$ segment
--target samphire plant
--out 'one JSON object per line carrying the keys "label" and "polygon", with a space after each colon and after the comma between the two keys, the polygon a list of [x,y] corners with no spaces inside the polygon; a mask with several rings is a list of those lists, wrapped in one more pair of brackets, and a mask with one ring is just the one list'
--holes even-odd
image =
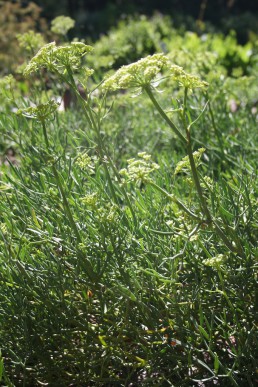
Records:
{"label": "samphire plant", "polygon": [[[177,202],[189,214],[195,219],[213,229],[231,252],[236,253],[245,258],[244,252],[236,239],[233,243],[227,236],[217,219],[213,217],[208,207],[203,191],[193,152],[191,134],[191,129],[198,121],[199,117],[193,120],[191,116],[191,111],[188,106],[187,102],[188,93],[197,88],[207,88],[208,84],[196,76],[186,73],[181,67],[171,64],[168,58],[162,54],[155,54],[130,65],[124,66],[104,82],[103,87],[112,90],[131,88],[137,88],[146,93],[162,118],[176,135],[179,141],[181,141],[185,146],[194,184],[198,195],[202,216],[200,217],[184,207],[182,203],[172,195],[163,191],[166,197]],[[167,69],[165,79],[171,77],[179,86],[184,88],[184,97],[182,103],[177,106],[176,112],[178,113],[182,130],[179,129],[162,108],[159,103],[154,94],[155,87],[157,82],[157,77],[163,69]],[[146,177],[143,172],[142,180],[150,183],[160,190],[162,189]],[[201,112],[201,116],[205,112],[206,104]],[[128,175],[130,178],[130,169]]]}
{"label": "samphire plant", "polygon": [[[209,84],[175,65],[164,54],[155,54],[123,67],[96,86],[93,81],[94,71],[85,64],[93,48],[80,42],[59,46],[52,42],[42,47],[24,69],[25,76],[43,82],[42,91],[36,83],[33,103],[24,99],[18,112],[0,116],[3,124],[15,127],[22,154],[20,166],[10,165],[10,169],[4,169],[0,190],[0,235],[2,268],[0,275],[2,290],[0,330],[5,342],[0,360],[0,375],[6,384],[22,385],[107,385],[186,386],[195,383],[217,383],[240,386],[247,382],[251,387],[255,376],[255,358],[251,344],[255,339],[253,300],[255,292],[254,257],[255,223],[254,196],[250,177],[234,178],[230,183],[207,176],[202,161],[209,152],[209,144],[197,143],[194,131],[207,115],[215,121],[207,90]],[[107,121],[116,109],[116,100],[129,97],[127,89],[132,89],[135,98],[145,98],[142,115],[149,125],[149,113],[156,117],[165,133],[166,125],[183,158],[174,166],[170,152],[162,159],[140,150],[127,161],[113,159],[105,130]],[[78,110],[58,113],[59,105],[53,97],[54,92],[44,89],[44,78],[51,75],[57,84],[66,84],[78,99]],[[227,161],[223,142],[220,150],[215,150]],[[169,109],[161,107],[167,98],[170,104]],[[78,91],[78,82],[84,88],[84,96]],[[173,95],[166,92],[173,83]],[[137,108],[139,113],[142,101]]]}
{"label": "samphire plant", "polygon": [[[103,89],[113,90],[132,88],[137,89],[146,93],[162,118],[185,146],[193,180],[197,193],[202,216],[193,213],[183,205],[183,203],[172,194],[163,191],[168,199],[173,200],[195,219],[213,229],[231,252],[239,254],[241,257],[245,257],[244,251],[237,240],[231,241],[219,221],[213,217],[208,207],[203,191],[192,148],[191,129],[198,121],[198,116],[194,121],[191,117],[191,112],[187,104],[187,94],[197,88],[207,88],[208,84],[197,76],[186,73],[181,67],[172,64],[164,54],[154,54],[129,65],[124,66],[113,75],[105,80],[102,86]],[[78,90],[73,73],[80,68],[82,58],[91,51],[92,47],[79,42],[74,42],[69,46],[57,46],[53,43],[45,45],[29,63],[23,72],[27,76],[43,68],[53,73],[62,81],[69,85],[78,98],[91,129],[95,132],[101,159],[107,158],[110,166],[116,177],[120,181],[118,172],[107,152],[101,137],[101,122],[102,118],[100,110],[95,117],[90,98],[86,100],[82,97]],[[155,97],[154,92],[156,85],[158,76],[162,70],[166,70],[166,80],[169,76],[184,89],[184,97],[181,105],[176,108],[181,123],[182,132],[169,117],[162,108]],[[46,104],[33,108],[27,108],[20,111],[25,116],[37,119],[42,125],[46,146],[49,152],[49,144],[46,126],[46,121],[49,116],[54,113],[58,106],[56,103],[50,101]],[[59,181],[57,172],[53,164],[53,172],[60,190],[66,212],[76,236],[80,242],[80,237],[67,202],[63,188]],[[119,202],[106,164],[104,163],[107,177],[114,201]],[[80,71],[84,78],[83,81],[85,86],[89,76],[94,72],[91,68],[83,67]],[[123,193],[132,215],[136,221],[133,209],[123,186],[122,187]],[[151,184],[159,190],[163,189],[150,180]],[[148,181],[142,173],[142,181]],[[206,105],[201,113],[206,110]]]}

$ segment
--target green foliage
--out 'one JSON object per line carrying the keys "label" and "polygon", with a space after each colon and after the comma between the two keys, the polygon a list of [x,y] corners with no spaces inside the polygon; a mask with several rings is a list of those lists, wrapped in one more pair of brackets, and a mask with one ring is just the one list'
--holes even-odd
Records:
{"label": "green foliage", "polygon": [[187,70],[193,71],[194,66],[198,72],[206,70],[210,62],[217,66],[222,66],[230,76],[238,71],[239,75],[245,75],[249,74],[251,69],[257,61],[257,37],[247,43],[243,46],[237,43],[236,35],[233,30],[226,36],[216,33],[210,33],[203,31],[201,36],[194,32],[182,30],[182,31],[175,30],[172,26],[172,20],[167,16],[156,15],[151,19],[143,17],[139,20],[130,19],[119,23],[117,28],[112,30],[97,41],[95,47],[92,63],[94,63],[95,70],[112,68],[116,69],[122,65],[126,65],[149,54],[157,52],[161,52],[169,53],[175,64],[182,66]]}
{"label": "green foliage", "polygon": [[90,60],[94,66],[95,70],[102,69],[114,68],[116,69],[122,65],[128,64],[145,56],[162,50],[162,41],[171,34],[171,21],[168,17],[160,16],[155,16],[150,20],[143,16],[138,20],[131,19],[119,22],[117,28],[113,28],[107,35],[103,35],[94,45],[94,56]]}
{"label": "green foliage", "polygon": [[[210,52],[211,44],[194,34],[181,35],[170,29],[168,20],[157,19],[162,27],[159,37],[166,38],[168,48],[170,34],[174,34],[176,44],[189,41],[189,47],[176,58],[173,48],[166,54],[154,54],[131,64],[129,55],[125,67],[104,75],[97,59],[97,50],[78,41],[60,46],[53,43],[45,44],[25,67],[26,99],[21,94],[21,82],[12,77],[2,78],[0,124],[2,145],[15,149],[14,160],[2,160],[0,176],[0,331],[1,337],[0,378],[5,385],[99,385],[188,386],[204,384],[211,385],[254,386],[257,378],[257,338],[254,307],[257,284],[257,109],[255,105],[255,59],[248,60],[248,76],[242,77],[236,72],[232,74],[220,55]],[[56,97],[66,84],[78,101],[73,109],[59,112]],[[144,32],[152,25],[146,18],[138,22]],[[53,90],[46,90],[45,78],[53,81]],[[88,94],[84,98],[77,88],[79,82]],[[132,86],[138,88],[136,96],[127,89]],[[121,25],[116,33],[122,35]],[[101,84],[94,83],[101,77]],[[236,45],[230,38],[230,45]]]}

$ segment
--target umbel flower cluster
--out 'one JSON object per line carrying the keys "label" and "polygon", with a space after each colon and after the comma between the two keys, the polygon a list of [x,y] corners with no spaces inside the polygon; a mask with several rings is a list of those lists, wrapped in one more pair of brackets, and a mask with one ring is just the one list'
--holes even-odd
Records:
{"label": "umbel flower cluster", "polygon": [[95,168],[93,159],[85,152],[83,153],[81,153],[77,156],[76,163],[80,168],[81,169],[86,171],[91,174],[94,173],[94,168]]}
{"label": "umbel flower cluster", "polygon": [[181,86],[183,86],[188,89],[208,87],[207,83],[203,81],[197,76],[185,72],[182,67],[172,64],[167,56],[163,54],[154,54],[129,65],[123,66],[111,76],[106,79],[103,84],[103,88],[113,91],[120,89],[135,88],[143,88],[153,84],[157,80],[157,76],[164,70],[166,70],[165,77],[171,77]]}
{"label": "umbel flower cluster", "polygon": [[81,65],[81,59],[87,54],[93,50],[94,48],[81,42],[73,42],[69,45],[65,46],[56,46],[56,42],[52,42],[42,47],[34,57],[30,61],[26,67],[24,71],[24,75],[28,76],[33,73],[38,71],[43,68],[45,68],[50,71],[57,72],[64,75],[67,70],[75,71],[79,69]]}
{"label": "umbel flower cluster", "polygon": [[[145,57],[129,65],[123,66],[111,76],[105,79],[102,85],[103,89],[114,90],[132,88],[146,88],[155,84],[163,72],[165,77],[170,77],[180,85],[190,90],[196,88],[204,88],[208,86],[207,82],[202,81],[198,76],[186,73],[182,67],[172,64],[166,55],[161,53]],[[24,75],[27,76],[44,68],[50,71],[64,75],[69,71],[74,71],[81,70],[81,58],[92,51],[94,48],[81,42],[73,42],[66,46],[56,46],[56,42],[52,42],[44,45],[30,61],[24,71]],[[94,71],[86,68],[85,78],[89,77]]]}
{"label": "umbel flower cluster", "polygon": [[[177,163],[174,174],[176,175],[181,172],[187,172],[191,170],[189,156],[185,156],[182,160]],[[201,157],[205,151],[205,148],[199,148],[197,151],[193,152],[193,156],[196,166],[199,166]]]}
{"label": "umbel flower cluster", "polygon": [[106,79],[103,84],[103,87],[110,90],[124,89],[132,87],[141,87],[148,84],[160,73],[163,68],[168,67],[169,63],[169,59],[165,55],[161,54],[154,54],[156,55],[149,56],[129,65],[123,66],[112,76]]}
{"label": "umbel flower cluster", "polygon": [[120,174],[124,177],[127,182],[135,182],[137,183],[146,182],[150,180],[149,175],[153,172],[159,169],[159,165],[151,161],[151,156],[145,152],[140,152],[138,153],[139,159],[132,158],[132,159],[127,160],[128,164],[128,165],[127,169],[124,169],[120,170]]}
{"label": "umbel flower cluster", "polygon": [[42,122],[46,120],[50,116],[55,113],[59,106],[60,105],[53,100],[49,100],[47,103],[43,104],[39,104],[38,106],[25,108],[23,109],[19,109],[17,112],[18,115],[22,115],[25,117],[35,119],[40,122]]}
{"label": "umbel flower cluster", "polygon": [[222,254],[219,254],[215,256],[205,260],[204,263],[207,266],[209,266],[213,268],[217,268],[217,269],[221,267],[225,262],[227,258],[226,256]]}

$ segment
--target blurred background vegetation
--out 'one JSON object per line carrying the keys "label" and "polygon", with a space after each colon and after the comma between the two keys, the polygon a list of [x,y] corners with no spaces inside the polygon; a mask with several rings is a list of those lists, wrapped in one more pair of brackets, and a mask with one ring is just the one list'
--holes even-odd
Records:
{"label": "blurred background vegetation", "polygon": [[[43,15],[48,20],[61,14],[66,14],[75,19],[77,23],[79,31],[83,34],[89,34],[96,37],[99,33],[103,33],[112,26],[116,24],[117,20],[128,15],[142,14],[150,16],[156,11],[170,15],[175,23],[175,27],[184,25],[188,28],[200,28],[200,22],[215,26],[223,32],[228,33],[231,28],[237,31],[238,36],[242,43],[247,39],[249,30],[258,30],[258,6],[256,1],[250,0],[197,0],[193,1],[185,0],[134,0],[130,1],[116,0],[61,0],[57,2],[50,0],[36,0],[35,3],[39,5],[43,11]],[[23,3],[29,3],[27,0]],[[196,26],[196,20],[199,21]]]}
{"label": "blurred background vegetation", "polygon": [[[63,15],[69,16],[75,20],[75,27],[68,34],[69,41],[74,38],[85,39],[90,43],[96,42],[99,38],[103,38],[106,34],[119,23],[124,25],[124,35],[129,18],[136,20],[143,14],[148,17],[166,15],[170,21],[170,26],[182,33],[190,30],[200,36],[206,33],[221,33],[225,35],[230,34],[233,29],[235,38],[238,43],[242,45],[249,41],[257,40],[258,28],[258,8],[256,2],[249,0],[198,0],[194,1],[182,0],[158,0],[125,1],[117,0],[62,0],[55,2],[48,0],[23,1],[19,0],[0,1],[0,74],[7,74],[16,70],[18,65],[24,63],[24,51],[17,41],[17,34],[31,30],[42,33],[47,42],[54,39],[50,31],[50,23],[56,16]],[[148,51],[140,54],[152,53]],[[164,51],[163,47],[158,50]]]}

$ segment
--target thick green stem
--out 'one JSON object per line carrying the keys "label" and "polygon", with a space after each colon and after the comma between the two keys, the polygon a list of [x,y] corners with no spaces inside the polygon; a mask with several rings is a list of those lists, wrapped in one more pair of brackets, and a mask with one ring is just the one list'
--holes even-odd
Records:
{"label": "thick green stem", "polygon": [[186,139],[179,130],[176,126],[170,119],[159,104],[154,95],[150,87],[148,86],[147,85],[144,89],[145,91],[148,95],[153,104],[154,105],[161,116],[167,123],[169,126],[173,131],[179,138],[185,145],[187,141]]}
{"label": "thick green stem", "polygon": [[187,132],[187,151],[190,163],[191,170],[194,182],[198,195],[198,196],[204,215],[206,218],[207,223],[210,223],[212,220],[205,198],[204,198],[197,170],[193,155],[191,139],[190,131],[188,129]]}
{"label": "thick green stem", "polygon": [[42,123],[43,133],[46,146],[48,151],[49,151],[49,142],[46,128],[45,121],[40,122]]}
{"label": "thick green stem", "polygon": [[[75,234],[78,241],[81,242],[81,238],[78,229],[74,220],[73,217],[69,204],[66,197],[65,191],[57,170],[54,164],[52,164],[51,168],[56,181],[57,185],[62,197],[63,202],[63,206],[67,216],[70,222],[70,224]],[[45,123],[46,122],[42,121],[43,133],[47,150],[50,151],[49,146],[49,142],[46,128]]]}

